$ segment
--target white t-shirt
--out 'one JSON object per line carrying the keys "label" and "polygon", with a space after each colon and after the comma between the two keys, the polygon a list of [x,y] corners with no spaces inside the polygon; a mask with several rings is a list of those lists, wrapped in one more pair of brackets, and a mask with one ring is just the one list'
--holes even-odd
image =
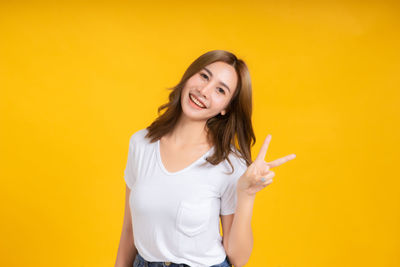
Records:
{"label": "white t-shirt", "polygon": [[149,130],[141,129],[133,134],[130,139],[127,163],[124,173],[124,179],[131,192],[129,197],[135,246],[142,257],[148,261],[165,261],[188,264],[190,266],[199,267],[210,266],[222,262],[226,256],[219,230],[219,214],[227,215],[235,212],[237,199],[236,192],[236,183],[247,168],[245,161],[232,153],[228,156],[234,167],[234,174],[228,174],[232,169],[226,160],[215,166],[210,163],[201,166],[207,156],[211,156],[214,150],[214,146],[197,160],[182,170],[175,172],[168,172],[163,165],[160,158],[159,141],[152,143],[145,136]]}

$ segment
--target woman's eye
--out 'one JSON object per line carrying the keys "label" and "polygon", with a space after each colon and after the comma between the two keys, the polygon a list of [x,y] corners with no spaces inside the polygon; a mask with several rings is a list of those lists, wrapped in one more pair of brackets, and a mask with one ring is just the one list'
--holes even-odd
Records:
{"label": "woman's eye", "polygon": [[[205,73],[200,73],[200,77],[201,76],[207,79],[208,81],[208,75],[204,74]],[[218,87],[220,88],[217,88],[220,93],[225,94],[225,92],[222,88]]]}
{"label": "woman's eye", "polygon": [[200,73],[200,75],[208,80],[208,76],[205,74],[204,73]]}

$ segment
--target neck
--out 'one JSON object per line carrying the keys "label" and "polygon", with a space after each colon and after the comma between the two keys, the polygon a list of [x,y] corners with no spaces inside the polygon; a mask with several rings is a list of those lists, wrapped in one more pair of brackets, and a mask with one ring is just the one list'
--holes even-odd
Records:
{"label": "neck", "polygon": [[199,120],[200,121],[191,120],[184,116],[180,116],[180,117],[172,132],[170,134],[170,140],[177,145],[193,145],[210,144],[207,138],[206,123],[207,122]]}

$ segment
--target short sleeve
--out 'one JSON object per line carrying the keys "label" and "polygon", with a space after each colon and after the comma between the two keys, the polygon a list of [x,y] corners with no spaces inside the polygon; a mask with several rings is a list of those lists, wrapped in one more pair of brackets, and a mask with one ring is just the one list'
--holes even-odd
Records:
{"label": "short sleeve", "polygon": [[246,163],[242,160],[238,160],[236,164],[232,163],[233,164],[235,169],[234,171],[231,175],[227,177],[227,182],[223,191],[221,195],[221,205],[220,214],[223,215],[227,215],[235,213],[237,201],[237,197],[236,190],[237,182],[244,172],[246,171],[247,167]]}
{"label": "short sleeve", "polygon": [[134,143],[134,135],[132,135],[129,142],[129,146],[127,160],[126,166],[124,172],[124,179],[128,187],[131,189],[135,182],[136,178],[136,173],[135,164],[136,166],[135,157],[135,152],[136,146]]}

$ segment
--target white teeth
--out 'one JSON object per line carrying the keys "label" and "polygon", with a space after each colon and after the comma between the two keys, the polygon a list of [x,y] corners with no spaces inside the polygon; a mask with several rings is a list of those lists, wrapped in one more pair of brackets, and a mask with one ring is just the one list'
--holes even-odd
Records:
{"label": "white teeth", "polygon": [[196,99],[190,94],[189,95],[190,99],[200,107],[203,108],[205,108],[205,106],[204,106]]}

